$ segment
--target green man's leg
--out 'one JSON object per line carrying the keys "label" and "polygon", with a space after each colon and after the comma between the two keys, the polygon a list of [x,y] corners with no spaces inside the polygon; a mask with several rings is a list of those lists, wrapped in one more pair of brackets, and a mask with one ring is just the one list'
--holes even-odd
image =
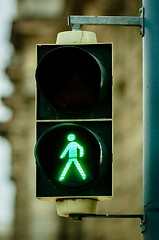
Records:
{"label": "green man's leg", "polygon": [[86,178],[86,175],[83,170],[80,164],[77,159],[73,161],[75,162],[74,163],[80,174],[83,180],[87,179]]}
{"label": "green man's leg", "polygon": [[59,181],[63,181],[72,163],[72,161],[73,160],[69,159],[63,171],[62,170],[62,174],[60,176]]}

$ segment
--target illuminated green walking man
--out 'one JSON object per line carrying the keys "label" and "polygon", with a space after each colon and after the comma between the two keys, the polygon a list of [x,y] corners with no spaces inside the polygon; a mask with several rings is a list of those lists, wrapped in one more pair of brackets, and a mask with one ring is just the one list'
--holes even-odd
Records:
{"label": "illuminated green walking man", "polygon": [[67,154],[68,152],[68,160],[65,167],[60,176],[59,181],[63,181],[64,180],[67,173],[71,165],[74,163],[74,164],[79,172],[83,180],[87,179],[86,178],[86,175],[80,164],[78,160],[78,153],[80,158],[81,157],[84,155],[84,151],[83,147],[78,144],[78,143],[74,141],[76,137],[75,136],[75,135],[71,133],[67,137],[68,141],[70,141],[60,156],[60,159],[63,159]]}

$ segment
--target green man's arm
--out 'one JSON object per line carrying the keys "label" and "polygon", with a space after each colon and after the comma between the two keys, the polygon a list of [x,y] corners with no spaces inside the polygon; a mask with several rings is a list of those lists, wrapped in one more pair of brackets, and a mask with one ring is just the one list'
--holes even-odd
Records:
{"label": "green man's arm", "polygon": [[78,148],[80,151],[80,156],[81,158],[84,154],[84,148],[78,144]]}
{"label": "green man's arm", "polygon": [[68,144],[60,156],[60,160],[61,159],[65,157],[69,149]]}

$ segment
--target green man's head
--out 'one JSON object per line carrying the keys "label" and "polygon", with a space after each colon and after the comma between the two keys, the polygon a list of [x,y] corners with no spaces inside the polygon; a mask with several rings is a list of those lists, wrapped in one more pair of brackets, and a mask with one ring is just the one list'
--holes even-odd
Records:
{"label": "green man's head", "polygon": [[67,137],[68,140],[70,141],[74,141],[75,139],[75,135],[73,134],[69,134]]}

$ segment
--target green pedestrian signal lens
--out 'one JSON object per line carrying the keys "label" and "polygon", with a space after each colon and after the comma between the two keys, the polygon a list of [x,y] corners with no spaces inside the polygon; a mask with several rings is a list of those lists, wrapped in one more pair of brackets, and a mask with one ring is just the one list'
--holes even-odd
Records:
{"label": "green pedestrian signal lens", "polygon": [[59,184],[62,186],[71,188],[82,187],[88,184],[96,179],[99,173],[100,164],[100,160],[101,148],[99,143],[95,135],[91,131],[84,127],[74,124],[60,124],[55,127],[48,128],[50,129],[44,133],[39,140],[35,148],[35,156],[39,165],[49,180],[53,183]]}
{"label": "green pedestrian signal lens", "polygon": [[[75,140],[75,135],[73,134],[69,134],[67,138],[70,142],[66,147],[62,153],[60,157],[62,159],[68,154],[68,160],[65,167],[60,176],[59,181],[63,181],[72,164],[74,164],[75,165],[83,180],[87,179],[86,178],[86,175],[80,164],[78,160],[78,158],[83,156],[84,155],[84,151],[83,147],[76,142],[72,142]],[[78,153],[79,151],[79,155]]]}

